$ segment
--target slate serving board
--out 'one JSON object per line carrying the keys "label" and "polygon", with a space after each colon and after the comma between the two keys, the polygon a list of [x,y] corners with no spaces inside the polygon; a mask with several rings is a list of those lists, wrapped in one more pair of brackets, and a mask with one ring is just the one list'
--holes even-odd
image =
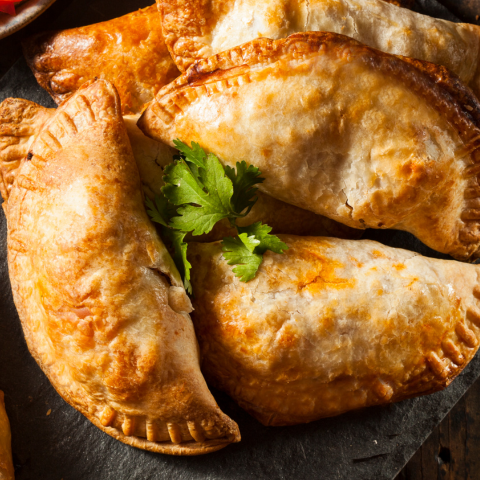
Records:
{"label": "slate serving board", "polygon": [[[480,355],[476,356],[465,370],[448,389],[430,396],[414,399],[383,407],[374,407],[296,427],[263,427],[241,409],[228,397],[220,392],[213,392],[221,408],[238,423],[242,434],[242,442],[206,456],[186,458],[149,453],[125,445],[104,434],[60,398],[28,352],[11,294],[6,258],[6,221],[2,210],[0,214],[0,388],[5,391],[6,404],[12,427],[14,461],[17,480],[145,480],[149,479],[214,480],[287,479],[392,480],[427,437],[480,374]],[[52,28],[68,28],[106,20],[150,4],[152,0],[119,0],[114,3],[107,0],[92,0],[86,5],[82,0],[74,0]],[[10,96],[26,98],[46,106],[54,106],[52,100],[37,84],[24,61],[20,60],[0,81],[0,101]],[[448,258],[429,249],[408,233],[389,231],[366,231],[364,238],[374,239],[391,246],[409,249],[431,257]],[[419,11],[451,20],[457,19],[434,0],[416,0]]]}

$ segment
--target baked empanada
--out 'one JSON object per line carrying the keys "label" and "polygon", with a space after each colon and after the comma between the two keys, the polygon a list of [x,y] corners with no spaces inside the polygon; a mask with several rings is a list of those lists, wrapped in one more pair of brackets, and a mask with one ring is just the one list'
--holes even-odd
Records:
{"label": "baked empanada", "polygon": [[179,73],[170,56],[162,36],[159,16],[155,5],[112,20],[84,27],[61,31],[42,33],[28,39],[23,43],[25,57],[38,82],[52,96],[58,105],[70,96],[85,82],[98,77],[108,80],[114,84],[120,96],[124,113],[138,113],[142,111],[144,104],[152,100],[160,88],[175,78]]}
{"label": "baked empanada", "polygon": [[480,337],[480,267],[451,261],[431,259],[405,250],[388,247],[369,240],[352,241],[321,237],[280,236],[290,248],[282,255],[267,252],[256,277],[248,283],[241,283],[221,254],[221,244],[189,244],[189,259],[192,264],[192,282],[195,293],[193,319],[202,354],[202,371],[209,382],[227,393],[265,425],[288,425],[307,422],[366,406],[384,404],[439,390],[447,386],[474,356]]}
{"label": "baked empanada", "polygon": [[26,156],[35,136],[54,113],[54,109],[48,109],[28,100],[9,98],[0,103],[0,193],[3,199],[7,200],[13,184],[18,169],[22,161]]}
{"label": "baked empanada", "polygon": [[179,78],[162,89],[137,123],[146,134],[170,144],[177,138],[189,144],[194,141],[207,151],[215,153],[226,164],[232,166],[241,159],[260,168],[266,180],[259,188],[271,196],[328,217],[355,228],[393,228],[409,231],[433,249],[463,259],[475,258],[480,244],[480,189],[477,176],[480,171],[478,147],[480,143],[480,104],[472,92],[442,66],[382,53],[345,36],[321,32],[308,32],[277,40],[259,39],[198,62]]}
{"label": "baked empanada", "polygon": [[450,69],[473,88],[476,93],[480,95],[480,28],[474,25],[449,22],[427,16],[377,0],[265,0],[260,2],[255,0],[157,0],[162,17],[162,25],[165,41],[177,66],[184,72],[195,60],[203,59],[260,37],[275,39],[285,37],[293,33],[311,31],[325,31],[347,35],[371,47],[390,53],[419,59],[442,65]]}
{"label": "baked empanada", "polygon": [[60,395],[106,433],[130,445],[157,452],[182,455],[195,455],[214,451],[240,439],[237,425],[220,411],[200,372],[198,347],[190,317],[191,305],[172,260],[145,212],[140,179],[121,114],[120,100],[113,86],[106,81],[101,80],[80,89],[58,109],[37,137],[20,166],[4,207],[8,226],[8,264],[14,299],[30,351]]}
{"label": "baked empanada", "polygon": [[11,434],[9,421],[6,413],[4,401],[4,393],[0,390],[0,480],[14,480],[14,470],[12,461],[11,440]]}
{"label": "baked empanada", "polygon": [[[15,99],[6,99],[0,106],[0,170],[3,174],[0,178],[0,192],[6,200],[15,176],[15,172],[21,161],[27,154],[31,143],[43,125],[54,113],[56,109],[47,109],[27,100]],[[359,238],[363,232],[346,226],[332,220],[286,203],[259,192],[257,202],[247,216],[237,221],[240,227],[261,221],[272,227],[274,233],[282,233],[302,235],[326,235],[344,238]],[[129,115],[123,117],[139,172],[145,194],[153,199],[156,194],[160,194],[163,183],[163,167],[172,162],[177,150],[169,146],[145,136],[136,125],[139,116]],[[227,219],[216,224],[212,231],[208,234],[193,238],[197,241],[213,241],[237,234]]]}

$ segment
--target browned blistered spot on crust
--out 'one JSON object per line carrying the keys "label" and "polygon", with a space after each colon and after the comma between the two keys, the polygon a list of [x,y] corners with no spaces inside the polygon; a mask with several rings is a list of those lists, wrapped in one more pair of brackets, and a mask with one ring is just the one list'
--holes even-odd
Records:
{"label": "browned blistered spot on crust", "polygon": [[285,348],[294,347],[298,340],[298,336],[293,326],[287,323],[282,329],[277,340],[278,345]]}
{"label": "browned blistered spot on crust", "polygon": [[399,167],[398,171],[399,177],[409,178],[413,178],[417,179],[419,183],[426,178],[427,174],[427,169],[425,166],[425,162],[420,162],[415,159],[409,159]]}
{"label": "browned blistered spot on crust", "polygon": [[394,264],[393,267],[394,268],[398,271],[400,271],[406,269],[406,266],[402,263],[396,263],[398,264]]}
{"label": "browned blistered spot on crust", "polygon": [[363,267],[363,263],[359,261],[354,257],[350,255],[349,258],[349,260],[359,268]]}
{"label": "browned blistered spot on crust", "polygon": [[158,356],[153,345],[148,348],[144,348],[141,353],[136,351],[128,345],[125,338],[125,342],[119,344],[117,348],[111,347],[111,358],[113,358],[105,372],[104,381],[106,386],[122,398],[127,399],[131,396],[137,396],[143,385],[147,384],[151,375],[153,375]]}
{"label": "browned blistered spot on crust", "polygon": [[262,152],[262,156],[266,157],[264,158],[269,158],[272,154],[272,150],[270,149],[262,149],[261,154]]}
{"label": "browned blistered spot on crust", "polygon": [[373,250],[372,253],[373,256],[379,258],[388,258],[384,253],[378,250]]}
{"label": "browned blistered spot on crust", "polygon": [[418,277],[413,277],[410,282],[407,286],[407,288],[411,286],[415,283],[419,281]]}
{"label": "browned blistered spot on crust", "polygon": [[312,250],[305,248],[299,249],[295,247],[289,249],[291,255],[295,255],[296,259],[303,259],[309,261],[309,271],[305,274],[305,278],[297,286],[299,291],[305,290],[315,292],[327,288],[334,288],[339,289],[348,288],[352,288],[356,283],[354,278],[347,279],[338,277],[334,271],[338,268],[344,268],[343,264],[339,262],[323,256]]}

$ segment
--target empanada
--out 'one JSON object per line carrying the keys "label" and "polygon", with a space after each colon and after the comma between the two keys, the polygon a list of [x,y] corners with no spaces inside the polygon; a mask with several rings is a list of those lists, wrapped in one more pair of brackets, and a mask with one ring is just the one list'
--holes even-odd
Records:
{"label": "empanada", "polygon": [[[4,174],[0,178],[0,192],[6,200],[15,176],[15,172],[21,161],[27,154],[31,143],[45,122],[55,113],[55,109],[47,109],[27,100],[15,99],[6,99],[0,106],[0,171]],[[286,203],[259,192],[257,202],[250,213],[236,222],[242,227],[260,221],[272,227],[274,233],[282,233],[302,235],[328,235],[343,238],[359,238],[363,232],[346,226],[332,220]],[[151,198],[160,193],[163,185],[163,167],[172,162],[177,150],[147,137],[135,126],[139,116],[127,115],[124,119],[134,156],[137,162],[144,192]],[[225,220],[215,225],[214,229],[208,234],[193,238],[197,241],[213,241],[236,234],[229,221]]]}
{"label": "empanada", "polygon": [[439,390],[447,386],[472,358],[477,350],[480,336],[480,267],[451,261],[426,258],[409,251],[387,247],[369,240],[352,241],[321,237],[280,236],[290,247],[283,255],[267,252],[256,277],[248,283],[241,283],[221,254],[221,243],[189,245],[189,259],[192,264],[192,282],[195,293],[193,319],[202,354],[202,370],[210,383],[226,392],[265,425],[288,425],[307,422],[362,407],[389,403]]}
{"label": "empanada", "polygon": [[8,226],[8,264],[14,299],[30,351],[60,395],[106,433],[130,445],[157,452],[182,455],[197,455],[217,450],[240,439],[237,425],[220,411],[200,372],[198,347],[190,317],[191,305],[173,262],[145,212],[140,179],[121,114],[120,100],[113,86],[105,81],[99,80],[80,89],[58,109],[35,140],[26,158],[22,161],[4,207]]}
{"label": "empanada", "polygon": [[198,62],[179,78],[161,90],[137,123],[147,135],[170,144],[177,138],[189,144],[194,141],[232,167],[241,160],[259,167],[266,180],[259,188],[276,198],[333,219],[355,228],[393,228],[409,231],[433,249],[464,259],[475,258],[480,244],[480,189],[477,176],[480,171],[478,147],[480,143],[480,104],[472,92],[442,66],[382,53],[345,36],[331,33],[311,32],[296,34],[281,40],[259,39]]}
{"label": "empanada", "polygon": [[278,39],[297,32],[316,31],[325,31],[347,35],[371,47],[390,53],[420,59],[445,66],[455,73],[480,95],[480,28],[474,25],[449,22],[427,16],[377,0],[265,0],[260,2],[255,0],[157,0],[162,17],[162,25],[165,41],[177,66],[184,72],[195,60],[203,59],[260,37]]}
{"label": "empanada", "polygon": [[14,471],[12,459],[11,442],[11,434],[9,421],[6,413],[4,401],[4,393],[0,390],[0,480],[14,480]]}
{"label": "empanada", "polygon": [[[49,92],[57,103],[63,101],[81,86],[83,82],[98,77],[114,82],[121,96],[124,113],[141,112],[144,103],[150,101],[159,88],[173,79],[180,73],[174,65],[163,39],[161,24],[156,5],[147,8],[116,19],[89,26],[62,31],[39,34],[24,42],[24,52],[26,60],[36,77],[39,84]],[[407,7],[411,6],[412,0],[386,0],[392,3]]]}
{"label": "empanada", "polygon": [[124,113],[138,113],[142,111],[144,104],[152,100],[160,88],[175,78],[179,73],[168,52],[161,31],[159,16],[155,5],[116,19],[84,27],[35,35],[24,42],[24,55],[39,84],[48,91],[58,105],[70,96],[85,82],[98,77],[106,79],[114,84],[120,96]]}

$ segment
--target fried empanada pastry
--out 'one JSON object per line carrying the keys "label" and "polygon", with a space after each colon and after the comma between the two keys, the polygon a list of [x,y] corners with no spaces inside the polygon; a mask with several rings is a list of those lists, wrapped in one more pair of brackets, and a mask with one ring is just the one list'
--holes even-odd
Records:
{"label": "fried empanada pastry", "polygon": [[265,0],[260,2],[255,0],[157,0],[162,19],[162,25],[165,41],[179,70],[185,71],[193,62],[232,48],[259,37],[275,39],[286,37],[292,33],[312,31],[325,31],[347,35],[371,47],[390,53],[419,59],[442,65],[448,68],[480,94],[480,26],[450,22],[430,17],[378,0]]}
{"label": "fried empanada pastry", "polygon": [[237,425],[220,411],[200,372],[198,347],[190,317],[191,305],[172,260],[145,212],[140,179],[121,114],[120,100],[113,86],[103,79],[81,88],[57,110],[34,141],[18,170],[4,207],[8,226],[8,264],[14,299],[30,351],[59,394],[103,431],[127,444],[152,451],[180,455],[197,455],[217,450],[240,439]]}
{"label": "fried empanada pastry", "polygon": [[215,153],[224,164],[232,166],[241,159],[259,168],[266,179],[259,187],[268,195],[333,219],[355,228],[392,228],[409,231],[433,249],[461,259],[477,258],[480,241],[480,190],[478,176],[480,169],[480,104],[470,90],[444,68],[436,65],[380,52],[342,35],[310,31],[279,40],[259,39],[198,62],[179,78],[162,89],[140,119],[138,125],[147,135],[170,144],[177,138],[189,144],[194,141],[207,151]]}
{"label": "fried empanada pastry", "polygon": [[145,104],[152,100],[160,88],[178,76],[179,72],[173,62],[163,39],[159,16],[155,5],[115,19],[84,27],[61,31],[42,33],[28,39],[23,43],[25,57],[38,82],[53,98],[58,105],[69,97],[85,82],[98,77],[108,80],[114,84],[120,96],[124,113],[140,113]]}
{"label": "fried empanada pastry", "polygon": [[[34,138],[45,122],[55,113],[55,109],[47,109],[27,100],[15,99],[6,99],[0,106],[0,171],[4,174],[0,178],[0,192],[6,200],[15,176],[15,172],[24,157],[28,154],[28,150]],[[283,202],[258,191],[258,200],[249,214],[236,222],[242,227],[260,221],[272,227],[274,233],[283,233],[301,235],[325,235],[351,239],[360,237],[363,231],[346,226],[328,218]],[[137,165],[145,194],[152,199],[161,192],[163,184],[163,167],[172,162],[177,150],[165,144],[146,137],[136,125],[139,116],[126,114],[124,121]],[[219,240],[227,236],[235,236],[236,232],[227,219],[216,224],[211,233],[197,237],[188,238],[203,242]]]}
{"label": "fried empanada pastry", "polygon": [[11,441],[11,434],[9,421],[6,413],[4,401],[4,393],[0,390],[0,480],[14,480],[14,469],[12,460]]}
{"label": "fried empanada pastry", "polygon": [[409,251],[388,247],[369,240],[353,241],[322,237],[280,236],[290,248],[282,255],[267,252],[255,278],[247,283],[241,283],[223,257],[220,244],[189,244],[189,259],[192,264],[192,283],[195,293],[193,319],[202,354],[202,370],[209,383],[226,392],[265,425],[289,425],[308,422],[363,407],[384,404],[437,391],[447,386],[474,356],[480,340],[480,267],[459,262],[426,258]]}

